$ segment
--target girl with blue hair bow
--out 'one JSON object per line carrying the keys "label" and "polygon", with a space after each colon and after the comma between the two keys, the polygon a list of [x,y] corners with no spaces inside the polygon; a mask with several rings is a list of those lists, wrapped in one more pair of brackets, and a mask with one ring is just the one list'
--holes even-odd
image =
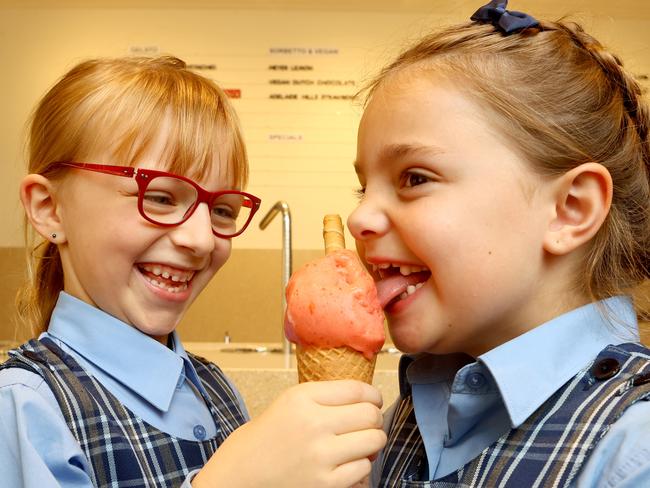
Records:
{"label": "girl with blue hair bow", "polygon": [[635,487],[650,485],[650,350],[639,343],[636,312],[628,291],[649,277],[650,221],[650,112],[638,84],[617,57],[575,23],[539,21],[524,13],[507,11],[505,1],[492,1],[472,15],[473,21],[429,35],[402,53],[371,83],[359,129],[355,168],[360,182],[360,202],[347,221],[359,251],[374,276],[395,346],[405,352],[400,365],[400,396],[384,418],[388,444],[374,465],[373,485],[383,487]]}

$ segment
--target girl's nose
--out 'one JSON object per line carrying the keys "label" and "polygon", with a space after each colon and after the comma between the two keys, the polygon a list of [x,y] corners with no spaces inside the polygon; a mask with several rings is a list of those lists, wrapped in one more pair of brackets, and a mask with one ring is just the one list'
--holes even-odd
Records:
{"label": "girl's nose", "polygon": [[363,241],[381,236],[387,232],[390,225],[389,218],[379,205],[373,203],[367,196],[348,217],[347,224],[351,234],[358,241]]}
{"label": "girl's nose", "polygon": [[207,204],[201,202],[187,221],[178,226],[173,228],[169,234],[172,241],[177,246],[184,247],[191,250],[194,255],[201,256],[209,254],[215,249],[216,243],[218,238],[212,233],[212,225]]}

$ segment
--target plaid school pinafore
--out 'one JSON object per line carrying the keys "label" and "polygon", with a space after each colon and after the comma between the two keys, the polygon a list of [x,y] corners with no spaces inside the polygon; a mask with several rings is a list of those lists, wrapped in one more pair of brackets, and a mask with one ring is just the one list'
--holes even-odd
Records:
{"label": "plaid school pinafore", "polygon": [[41,340],[32,340],[9,353],[10,357],[0,368],[20,367],[37,373],[46,381],[58,403],[69,428],[79,443],[89,462],[93,484],[97,487],[179,487],[191,470],[202,467],[228,435],[245,422],[245,417],[236,395],[219,368],[206,360],[188,353],[189,358],[196,370],[207,395],[202,394],[217,427],[217,434],[214,438],[201,441],[191,441],[171,436],[148,424],[125,407],[114,396],[50,339],[45,338]]}
{"label": "plaid school pinafore", "polygon": [[434,481],[420,480],[421,475],[427,464],[425,449],[417,425],[410,391],[406,392],[395,411],[382,461],[379,488],[499,488],[568,487],[597,443],[628,407],[638,401],[650,399],[650,349],[634,342],[605,348],[590,366],[576,375],[539,408],[525,423],[505,434],[475,458],[456,472]]}

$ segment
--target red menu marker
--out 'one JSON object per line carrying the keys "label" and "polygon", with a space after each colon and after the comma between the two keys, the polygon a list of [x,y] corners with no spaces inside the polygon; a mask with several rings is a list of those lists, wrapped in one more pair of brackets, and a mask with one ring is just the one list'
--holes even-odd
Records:
{"label": "red menu marker", "polygon": [[230,98],[237,98],[237,99],[241,98],[241,90],[239,89],[224,89],[225,94]]}

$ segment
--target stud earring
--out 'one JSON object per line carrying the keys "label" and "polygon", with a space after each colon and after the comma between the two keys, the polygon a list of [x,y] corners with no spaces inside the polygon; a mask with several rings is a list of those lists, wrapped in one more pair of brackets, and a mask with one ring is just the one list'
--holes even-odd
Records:
{"label": "stud earring", "polygon": [[52,239],[56,239],[57,235],[56,233],[52,233],[51,235]]}

